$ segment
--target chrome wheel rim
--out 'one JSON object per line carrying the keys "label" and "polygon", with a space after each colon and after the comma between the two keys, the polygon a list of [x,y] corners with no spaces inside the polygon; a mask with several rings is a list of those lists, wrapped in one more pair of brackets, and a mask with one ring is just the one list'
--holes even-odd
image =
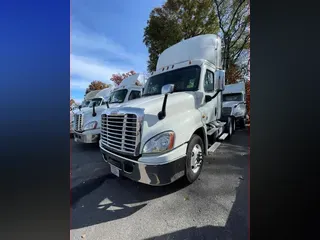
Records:
{"label": "chrome wheel rim", "polygon": [[193,172],[193,173],[197,173],[199,171],[202,161],[202,149],[200,145],[198,144],[196,144],[193,148],[191,154],[191,168]]}

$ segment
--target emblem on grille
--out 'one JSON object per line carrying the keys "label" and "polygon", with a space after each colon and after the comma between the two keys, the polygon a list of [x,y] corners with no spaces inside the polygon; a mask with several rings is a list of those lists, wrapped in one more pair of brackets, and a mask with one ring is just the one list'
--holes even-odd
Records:
{"label": "emblem on grille", "polygon": [[120,112],[116,111],[113,111],[109,114],[114,115],[116,115]]}

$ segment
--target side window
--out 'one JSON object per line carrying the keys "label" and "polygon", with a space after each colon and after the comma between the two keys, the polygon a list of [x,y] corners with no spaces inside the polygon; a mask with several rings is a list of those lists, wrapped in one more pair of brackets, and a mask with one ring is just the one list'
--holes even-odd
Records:
{"label": "side window", "polygon": [[205,92],[212,92],[214,89],[214,76],[213,72],[212,72],[208,70],[206,70],[206,72],[204,82],[204,88]]}
{"label": "side window", "polygon": [[135,90],[131,91],[131,92],[129,96],[129,99],[127,100],[132,100],[138,98],[142,97],[141,96],[141,92],[140,91],[136,91]]}

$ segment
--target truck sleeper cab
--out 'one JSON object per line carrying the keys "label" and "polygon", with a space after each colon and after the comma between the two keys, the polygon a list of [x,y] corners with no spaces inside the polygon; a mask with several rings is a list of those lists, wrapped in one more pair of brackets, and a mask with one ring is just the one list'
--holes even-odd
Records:
{"label": "truck sleeper cab", "polygon": [[85,110],[81,111],[74,115],[74,141],[82,143],[95,143],[99,141],[101,128],[101,114],[105,109],[114,107],[125,102],[135,99],[140,97],[142,92],[142,86],[132,86],[128,87],[124,86],[114,90],[109,94],[92,99],[89,105]]}
{"label": "truck sleeper cab", "polygon": [[147,184],[159,186],[169,184],[182,177],[190,183],[197,179],[203,166],[203,155],[207,154],[209,137],[215,140],[227,132],[231,134],[232,124],[229,118],[224,122],[220,121],[222,109],[222,92],[224,88],[224,71],[219,68],[220,64],[214,64],[214,60],[206,58],[195,50],[195,56],[189,59],[183,56],[178,60],[176,52],[182,53],[193,47],[203,50],[203,44],[209,44],[210,50],[221,51],[216,46],[216,39],[220,45],[221,43],[217,36],[209,34],[196,37],[184,41],[182,47],[179,43],[164,51],[170,50],[171,54],[160,55],[158,63],[164,58],[170,60],[162,67],[157,67],[157,71],[148,79],[142,98],[124,104],[120,107],[105,110],[101,116],[102,120],[101,137],[99,144],[104,161],[110,164],[111,172],[118,176],[122,175],[136,181]]}

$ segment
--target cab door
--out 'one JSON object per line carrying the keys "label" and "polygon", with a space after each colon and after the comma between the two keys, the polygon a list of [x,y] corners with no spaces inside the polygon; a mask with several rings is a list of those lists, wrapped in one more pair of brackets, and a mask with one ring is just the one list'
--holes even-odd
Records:
{"label": "cab door", "polygon": [[222,94],[219,94],[214,98],[210,101],[209,102],[210,97],[213,97],[217,92],[214,88],[215,84],[214,83],[214,69],[208,66],[207,66],[203,68],[203,81],[199,81],[201,82],[199,83],[203,85],[198,88],[203,90],[203,97],[201,107],[198,109],[201,111],[202,115],[202,120],[203,124],[207,124],[213,121],[218,119],[219,113],[218,111],[221,110],[218,108],[219,104],[219,100],[221,100],[218,96]]}

